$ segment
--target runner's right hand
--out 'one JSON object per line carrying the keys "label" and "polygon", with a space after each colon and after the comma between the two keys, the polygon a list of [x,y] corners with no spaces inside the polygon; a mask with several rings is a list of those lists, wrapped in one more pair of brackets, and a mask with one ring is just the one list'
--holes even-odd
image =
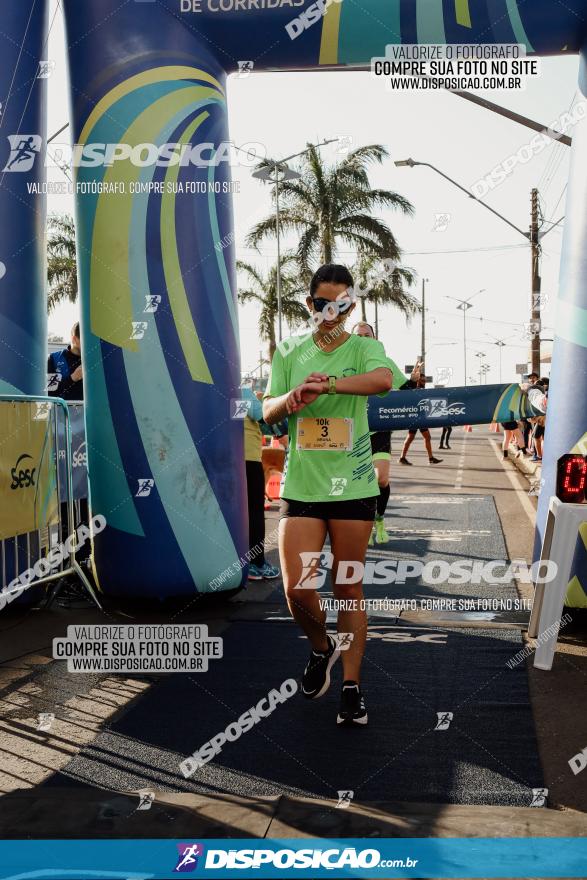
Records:
{"label": "runner's right hand", "polygon": [[314,380],[310,382],[307,381],[298,386],[289,393],[286,400],[288,414],[296,413],[308,405],[314,402],[324,391],[324,383],[328,377],[322,380]]}

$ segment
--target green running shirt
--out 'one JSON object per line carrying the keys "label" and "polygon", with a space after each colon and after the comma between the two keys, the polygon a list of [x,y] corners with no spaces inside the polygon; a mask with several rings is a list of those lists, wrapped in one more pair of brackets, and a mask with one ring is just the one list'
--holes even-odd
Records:
{"label": "green running shirt", "polygon": [[[285,499],[313,502],[340,501],[378,496],[379,490],[372,462],[370,438],[367,415],[367,396],[343,394],[331,395],[322,394],[314,402],[288,418],[289,443],[280,492]],[[270,376],[264,397],[279,397],[301,384],[310,373],[317,372],[340,378],[363,374],[381,367],[389,368],[390,364],[382,344],[377,340],[352,334],[344,343],[331,352],[321,351],[310,335],[290,337],[278,345],[273,358]],[[297,449],[299,420],[305,418],[352,419],[352,450]]]}

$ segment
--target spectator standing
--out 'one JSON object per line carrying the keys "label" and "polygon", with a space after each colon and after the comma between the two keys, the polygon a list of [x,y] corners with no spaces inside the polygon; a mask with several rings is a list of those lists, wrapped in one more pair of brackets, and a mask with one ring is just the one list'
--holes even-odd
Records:
{"label": "spectator standing", "polygon": [[262,416],[261,392],[257,392],[252,400],[244,420],[244,438],[249,527],[249,567],[248,580],[276,579],[280,575],[279,569],[266,562],[264,549],[265,533],[265,484],[262,460],[262,436],[258,421]]}
{"label": "spectator standing", "polygon": [[71,332],[71,343],[65,349],[49,354],[47,369],[48,375],[48,394],[65,400],[78,401],[83,401],[84,397],[80,334],[79,322],[75,322]]}

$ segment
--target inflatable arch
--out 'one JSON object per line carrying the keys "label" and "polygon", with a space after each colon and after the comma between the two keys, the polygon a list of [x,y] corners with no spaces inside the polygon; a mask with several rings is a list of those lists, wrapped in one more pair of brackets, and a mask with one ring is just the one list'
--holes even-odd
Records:
{"label": "inflatable arch", "polygon": [[[77,197],[76,213],[87,417],[88,454],[93,513],[105,515],[109,526],[95,540],[94,558],[100,583],[105,592],[154,598],[206,591],[221,572],[225,588],[238,587],[246,574],[239,562],[246,551],[242,426],[231,417],[231,400],[239,396],[240,363],[230,196],[221,191],[230,178],[227,162],[210,166],[134,164],[119,156],[109,166],[100,161],[98,144],[179,144],[188,148],[228,141],[225,81],[241,60],[253,61],[254,71],[364,68],[391,43],[522,43],[534,54],[582,51],[587,28],[584,0],[531,0],[365,0],[361,3],[287,0],[64,0],[70,69],[73,143],[92,147],[97,164],[78,168],[77,180],[87,191]],[[42,160],[20,175],[7,171],[12,143],[1,137],[2,189],[0,196],[1,259],[7,270],[0,282],[0,388],[4,391],[43,392],[45,363],[45,324],[43,236],[44,198],[28,194],[27,182],[43,180]],[[587,414],[581,387],[587,365],[587,127],[584,119],[575,129],[553,372],[551,413],[546,440],[546,496],[552,484],[554,460],[587,433]],[[0,67],[3,135],[45,134],[43,80],[35,79],[37,63],[43,59],[46,12],[43,0],[3,0],[4,53]],[[170,184],[220,184],[221,193],[179,191]],[[292,39],[285,26],[307,10]],[[584,59],[580,89],[587,95]]]}

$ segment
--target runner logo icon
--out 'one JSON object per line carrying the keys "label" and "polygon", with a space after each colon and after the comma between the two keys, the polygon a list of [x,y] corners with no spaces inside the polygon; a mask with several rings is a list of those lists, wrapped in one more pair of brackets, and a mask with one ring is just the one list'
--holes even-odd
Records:
{"label": "runner logo icon", "polygon": [[435,730],[447,730],[450,726],[451,721],[452,721],[454,716],[452,712],[437,712],[437,718],[438,718]]}
{"label": "runner logo icon", "polygon": [[42,138],[38,135],[16,135],[7,135],[10,146],[11,152],[3,172],[25,172],[30,171],[41,148],[42,142]]}
{"label": "runner logo icon", "polygon": [[338,799],[337,808],[345,809],[349,807],[351,803],[354,796],[354,790],[338,790]]}
{"label": "runner logo icon", "polygon": [[342,495],[347,484],[347,478],[336,477],[332,477],[331,480],[332,485],[329,494],[331,496],[338,496]]}
{"label": "runner logo icon", "polygon": [[547,800],[548,794],[548,788],[536,788],[532,790],[532,800],[530,804],[531,807],[541,807],[545,806]]}
{"label": "runner logo icon", "polygon": [[178,861],[173,872],[193,872],[197,866],[199,857],[203,855],[204,849],[202,844],[186,843],[177,843],[178,853]]}
{"label": "runner logo icon", "polygon": [[312,552],[300,552],[300,556],[302,564],[302,571],[296,589],[320,589],[325,583],[328,570],[332,568],[334,560],[333,554],[327,551],[321,552],[310,551]]}

